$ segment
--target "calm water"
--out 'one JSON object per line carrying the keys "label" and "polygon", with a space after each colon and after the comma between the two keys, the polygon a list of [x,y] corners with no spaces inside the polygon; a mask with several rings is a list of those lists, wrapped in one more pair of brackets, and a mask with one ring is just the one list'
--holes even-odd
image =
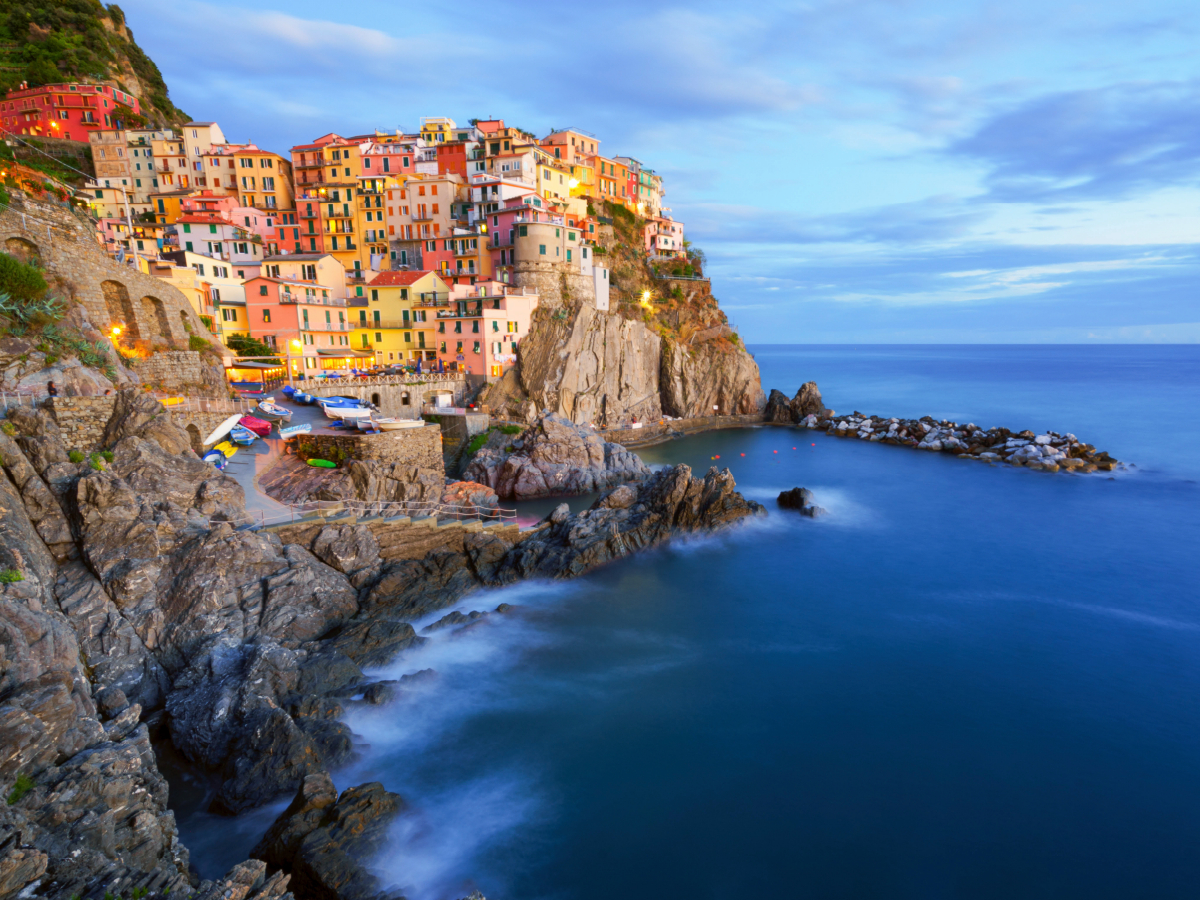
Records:
{"label": "calm water", "polygon": [[[355,710],[349,721],[367,744],[362,762],[336,776],[340,787],[378,778],[412,804],[378,868],[414,900],[454,900],[477,886],[490,898],[599,900],[677,897],[956,898],[1191,898],[1200,877],[1200,502],[1199,474],[1200,347],[758,348],[765,386],[793,391],[815,378],[832,408],[1071,431],[1139,467],[1119,477],[1048,475],[778,428],[721,432],[642,451],[650,463],[729,464],[744,492],[769,506],[770,518],[723,537],[688,542],[617,564],[575,583],[521,586],[468,599],[464,611],[510,602],[522,608],[454,638],[443,635],[388,670],[391,677],[432,666],[440,675],[432,685],[383,710]],[[201,869],[240,859],[248,844],[197,816],[184,816],[181,825]],[[811,488],[832,515],[814,522],[775,510],[773,496],[796,484]]]}

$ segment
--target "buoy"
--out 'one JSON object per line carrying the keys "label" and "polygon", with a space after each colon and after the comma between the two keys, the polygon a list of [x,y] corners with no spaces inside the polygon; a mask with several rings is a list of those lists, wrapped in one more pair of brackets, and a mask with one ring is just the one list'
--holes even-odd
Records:
{"label": "buoy", "polygon": [[720,455],[717,455],[713,458],[716,459],[720,459]]}
{"label": "buoy", "polygon": [[778,451],[776,450],[774,451],[773,452],[773,453],[777,453]]}
{"label": "buoy", "polygon": [[739,454],[743,457],[745,457],[746,454],[744,453]]}

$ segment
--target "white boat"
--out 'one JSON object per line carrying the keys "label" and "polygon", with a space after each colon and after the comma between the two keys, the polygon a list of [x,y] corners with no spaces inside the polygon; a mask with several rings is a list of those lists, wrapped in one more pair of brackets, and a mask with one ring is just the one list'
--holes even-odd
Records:
{"label": "white boat", "polygon": [[405,429],[422,427],[427,423],[422,419],[399,419],[385,418],[375,420],[380,430],[385,431],[392,431]]}
{"label": "white boat", "polygon": [[215,444],[235,427],[244,414],[240,413],[235,413],[220,424],[203,442],[203,446],[209,446]]}
{"label": "white boat", "polygon": [[313,430],[311,423],[305,423],[299,425],[279,428],[279,433],[281,438],[286,441],[295,438],[298,434],[309,433]]}
{"label": "white boat", "polygon": [[366,407],[340,407],[326,406],[324,409],[325,415],[331,418],[337,418],[345,420],[355,420],[366,417],[370,417],[374,411]]}

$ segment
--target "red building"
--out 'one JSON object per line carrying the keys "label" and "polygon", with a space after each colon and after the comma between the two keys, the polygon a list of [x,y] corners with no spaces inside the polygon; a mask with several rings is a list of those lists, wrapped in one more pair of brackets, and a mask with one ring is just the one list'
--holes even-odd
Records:
{"label": "red building", "polygon": [[97,84],[65,83],[31,88],[22,86],[8,92],[0,105],[0,129],[9,134],[59,138],[87,142],[90,132],[100,129],[120,129],[126,127],[125,114],[130,111],[140,116],[140,104],[136,97],[109,85]]}

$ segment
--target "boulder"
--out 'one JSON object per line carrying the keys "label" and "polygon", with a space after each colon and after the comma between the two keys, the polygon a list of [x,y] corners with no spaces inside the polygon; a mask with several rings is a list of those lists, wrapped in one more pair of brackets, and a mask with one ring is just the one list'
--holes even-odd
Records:
{"label": "boulder", "polygon": [[521,435],[521,448],[484,448],[477,453],[464,473],[464,478],[491,488],[500,498],[518,500],[545,496],[578,494],[601,490],[629,480],[646,477],[651,472],[633,452],[620,445],[606,442],[590,428],[574,424],[562,416],[550,414],[543,416]]}
{"label": "boulder", "polygon": [[806,506],[810,505],[813,499],[813,493],[807,489],[800,487],[781,492],[778,496],[777,500],[779,507],[787,509],[802,509]]}
{"label": "boulder", "polygon": [[816,382],[811,381],[804,383],[791,401],[790,405],[794,422],[798,421],[810,415],[821,416],[825,410],[822,398]]}
{"label": "boulder", "polygon": [[764,421],[769,423],[784,424],[790,424],[795,421],[791,407],[791,402],[784,393],[776,389],[772,389],[768,398],[764,413]]}

